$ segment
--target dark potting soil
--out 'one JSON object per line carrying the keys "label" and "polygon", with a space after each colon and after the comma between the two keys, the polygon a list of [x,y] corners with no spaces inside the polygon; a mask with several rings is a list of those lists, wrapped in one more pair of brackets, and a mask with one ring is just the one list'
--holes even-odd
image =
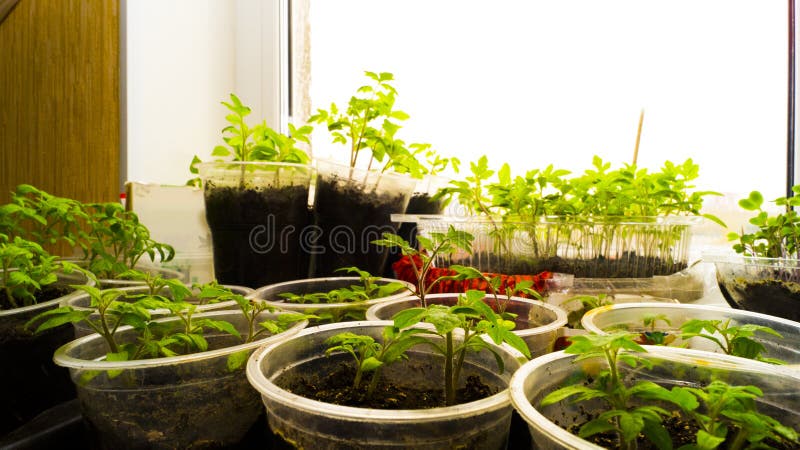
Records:
{"label": "dark potting soil", "polygon": [[[398,385],[381,381],[371,397],[365,399],[366,384],[369,380],[368,376],[361,389],[353,390],[352,385],[356,370],[349,364],[342,363],[335,366],[326,373],[310,377],[301,376],[288,379],[278,378],[275,383],[289,391],[301,396],[328,403],[347,406],[380,409],[425,409],[444,406],[444,390],[433,391]],[[484,398],[496,393],[476,376],[468,376],[465,387],[458,390],[456,395],[457,403],[464,403]]]}
{"label": "dark potting soil", "polygon": [[[665,418],[662,422],[672,440],[673,448],[678,448],[684,445],[692,444],[696,444],[696,436],[699,426],[693,421],[681,417],[679,413],[673,412],[672,416]],[[612,449],[619,448],[618,440],[615,434],[611,433],[599,433],[585,440],[605,448]],[[657,450],[658,448],[642,435],[637,436],[637,450]],[[770,439],[764,442],[771,448],[778,450],[795,450],[799,447],[786,443],[779,443]],[[572,425],[567,428],[570,432],[577,435],[581,425]],[[728,436],[735,436],[737,429],[729,430]],[[723,450],[728,448],[725,442],[719,448]]]}
{"label": "dark potting soil", "polygon": [[795,321],[800,321],[800,284],[790,281],[785,281],[777,279],[765,279],[758,281],[738,281],[724,282],[720,280],[718,284],[725,299],[731,307],[744,310],[767,314]]}
{"label": "dark potting soil", "polygon": [[365,189],[364,185],[353,181],[342,182],[336,178],[320,177],[316,188],[316,197],[314,215],[314,223],[319,229],[319,234],[312,242],[313,249],[311,277],[319,277],[335,275],[335,270],[344,267],[355,266],[374,274],[382,274],[388,253],[385,248],[376,246],[370,242],[381,238],[383,232],[396,233],[396,226],[390,220],[391,213],[404,213],[406,206],[404,193],[385,193],[381,194]]}
{"label": "dark potting soil", "polygon": [[686,262],[665,260],[661,258],[639,256],[633,253],[625,253],[621,259],[609,259],[602,257],[587,259],[570,259],[559,257],[552,257],[540,259],[517,257],[510,255],[502,255],[486,252],[477,252],[467,260],[452,260],[451,264],[469,264],[473,261],[472,265],[480,267],[484,271],[514,275],[537,274],[544,271],[571,274],[579,278],[644,278],[663,275],[669,275],[679,272],[687,267]]}
{"label": "dark potting soil", "polygon": [[[37,311],[0,322],[0,360],[6,365],[0,372],[0,436],[20,427],[40,413],[58,404],[75,398],[75,389],[66,368],[58,367],[52,360],[55,350],[75,337],[72,324],[65,324],[37,335],[24,328],[24,323],[42,311]],[[40,303],[55,299],[71,292],[69,288],[55,286],[47,288],[36,297]]]}
{"label": "dark potting soil", "polygon": [[[439,200],[433,201],[431,196],[426,193],[415,193],[410,199],[405,211],[406,214],[440,214],[443,209],[443,201]],[[418,244],[417,237],[417,224],[413,222],[405,222],[399,224],[396,234],[408,242],[413,248],[417,248]],[[395,278],[395,275],[392,269],[392,264],[398,260],[402,255],[399,249],[388,249],[388,255],[383,277]]]}
{"label": "dark potting soil", "polygon": [[221,284],[240,285],[255,288],[279,282],[307,278],[310,259],[308,252],[301,244],[301,234],[310,223],[311,216],[308,207],[308,188],[304,186],[288,186],[277,188],[247,188],[214,186],[213,182],[207,182],[205,192],[206,218],[212,234],[215,276]]}
{"label": "dark potting soil", "polygon": [[[678,448],[683,445],[694,443],[697,432],[699,428],[693,421],[688,421],[676,413],[662,421],[663,424],[672,439],[673,448]],[[600,433],[586,439],[586,440],[602,447],[612,449],[620,447],[615,433]],[[637,450],[658,450],[653,444],[642,435],[637,438]],[[576,435],[583,423],[578,424],[572,424],[566,427],[568,431]],[[588,421],[594,418],[590,413],[582,411],[583,417]]]}

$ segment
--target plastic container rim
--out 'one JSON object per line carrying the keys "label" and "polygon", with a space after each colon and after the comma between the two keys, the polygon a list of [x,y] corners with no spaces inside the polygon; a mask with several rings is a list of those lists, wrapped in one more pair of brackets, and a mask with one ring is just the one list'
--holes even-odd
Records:
{"label": "plastic container rim", "polygon": [[606,332],[590,321],[594,317],[605,312],[614,310],[646,308],[651,309],[676,309],[690,311],[705,311],[718,312],[722,314],[729,314],[746,316],[763,320],[768,322],[779,323],[789,328],[795,328],[800,330],[800,323],[775,316],[727,307],[722,306],[674,303],[659,303],[638,302],[634,303],[623,303],[601,306],[593,309],[585,313],[581,320],[582,325],[587,331],[605,335]]}
{"label": "plastic container rim", "polygon": [[377,169],[369,169],[369,170],[357,167],[352,167],[345,163],[335,160],[327,158],[315,158],[312,162],[313,165],[321,175],[325,175],[319,164],[337,167],[344,170],[352,170],[352,173],[360,179],[366,175],[373,174],[379,176],[380,178],[393,179],[405,182],[409,180],[417,182],[423,179],[421,178],[414,178],[409,173],[389,172],[381,172]]}
{"label": "plastic container rim", "polygon": [[[542,301],[512,296],[509,300],[524,303],[533,304],[556,314],[555,319],[547,324],[536,327],[511,330],[516,334],[520,336],[525,336],[544,333],[557,330],[567,324],[568,318],[566,311],[559,307]],[[403,298],[389,301],[374,305],[367,310],[366,314],[367,320],[372,320],[377,321],[381,320],[376,316],[376,311],[382,308],[395,304],[407,301],[420,300],[416,295],[409,295]],[[426,299],[432,299],[443,298],[460,295],[460,293],[439,293],[426,295]],[[506,297],[502,297],[501,302],[509,299]]]}
{"label": "plastic container rim", "polygon": [[[370,306],[375,304],[397,299],[410,295],[404,291],[384,297],[362,301],[352,302],[330,303],[296,303],[281,301],[270,300],[259,298],[262,293],[268,290],[277,289],[314,282],[344,281],[349,280],[355,282],[360,282],[360,277],[321,277],[307,279],[287,281],[264,286],[253,291],[246,298],[266,303],[279,308],[295,310],[302,309],[320,309],[318,310],[343,308],[366,305]],[[416,287],[411,283],[401,280],[381,277],[375,282],[397,282],[403,284],[412,292],[416,292]],[[283,292],[292,292],[289,288]]]}
{"label": "plastic container rim", "polygon": [[472,223],[483,224],[542,224],[546,225],[559,224],[589,224],[638,225],[642,226],[663,225],[671,225],[686,226],[697,225],[707,220],[701,216],[681,216],[677,215],[661,216],[581,216],[577,215],[549,216],[538,216],[533,220],[510,216],[487,216],[483,215],[469,216],[460,216],[441,214],[392,214],[391,218],[393,222],[416,223],[441,223],[456,224],[461,223],[468,224]]}
{"label": "plastic container rim", "polygon": [[[67,352],[74,348],[94,340],[103,339],[99,334],[95,333],[79,338],[61,346],[55,351],[53,359],[57,365],[73,369],[107,371],[114,370],[144,369],[148,368],[183,364],[210,359],[234,353],[259,347],[265,345],[267,341],[294,335],[307,325],[308,321],[304,320],[295,323],[286,330],[280,333],[266,336],[255,341],[228,347],[185,355],[158,358],[127,361],[106,361],[102,359],[86,360],[68,356]],[[220,310],[198,314],[193,317],[197,318],[212,317],[234,314],[238,315],[243,314],[238,310]],[[159,322],[178,321],[177,317],[165,317],[154,321]],[[119,327],[118,332],[130,330],[131,326]],[[288,314],[283,311],[277,312],[266,314]]]}

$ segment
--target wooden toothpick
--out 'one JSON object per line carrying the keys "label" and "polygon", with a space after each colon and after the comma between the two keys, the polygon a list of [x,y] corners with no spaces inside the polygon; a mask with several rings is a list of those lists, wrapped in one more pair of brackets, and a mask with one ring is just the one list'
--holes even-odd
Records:
{"label": "wooden toothpick", "polygon": [[636,138],[634,151],[633,158],[633,163],[634,167],[637,164],[638,154],[643,123],[644,113],[644,109],[642,109],[640,113]]}

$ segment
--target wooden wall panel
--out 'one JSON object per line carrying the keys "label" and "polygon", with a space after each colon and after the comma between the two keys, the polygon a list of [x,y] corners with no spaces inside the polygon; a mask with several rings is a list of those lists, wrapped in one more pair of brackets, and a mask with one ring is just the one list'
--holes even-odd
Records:
{"label": "wooden wall panel", "polygon": [[84,201],[115,201],[119,194],[120,125],[119,95],[119,0],[21,0],[0,25],[0,203],[8,201],[10,191],[19,183],[29,183],[56,195],[74,198]]}

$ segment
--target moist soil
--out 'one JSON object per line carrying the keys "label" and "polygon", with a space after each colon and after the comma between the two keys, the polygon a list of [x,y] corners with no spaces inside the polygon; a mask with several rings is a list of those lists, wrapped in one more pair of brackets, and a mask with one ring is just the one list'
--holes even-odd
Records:
{"label": "moist soil", "polygon": [[[672,439],[673,448],[678,448],[683,445],[694,443],[696,434],[699,428],[694,422],[688,421],[675,414],[665,419],[662,423]],[[602,447],[611,449],[619,448],[617,436],[612,433],[600,433],[587,439],[586,440]],[[637,450],[658,450],[653,444],[642,435],[637,438]],[[582,424],[571,424],[566,429],[576,435]],[[583,411],[587,421],[591,420],[594,416]]]}
{"label": "moist soil", "polygon": [[352,181],[342,182],[337,178],[319,177],[316,189],[314,221],[319,233],[311,244],[315,247],[312,260],[311,277],[336,276],[335,270],[344,267],[355,266],[372,274],[382,274],[388,253],[386,249],[370,242],[380,238],[383,232],[396,233],[396,226],[390,221],[391,214],[405,212],[405,196],[401,193],[387,193],[379,194],[374,191],[365,190],[364,185]]}
{"label": "moist soil", "polygon": [[[75,390],[67,369],[56,366],[52,359],[55,350],[74,338],[73,326],[68,323],[37,335],[23,327],[25,323],[41,311],[37,311],[14,319],[6,319],[0,323],[0,359],[5,366],[0,372],[0,390],[2,398],[0,409],[0,436],[22,426],[37,415],[59,404],[75,398]],[[54,299],[72,292],[68,287],[47,287],[37,298],[39,304]]]}
{"label": "moist soil", "polygon": [[[696,434],[699,429],[698,425],[694,421],[683,418],[677,412],[673,412],[673,415],[664,419],[662,422],[672,440],[673,448],[678,448],[684,445],[695,444]],[[585,440],[602,447],[610,449],[619,448],[618,440],[615,434],[611,433],[599,433]],[[637,438],[637,450],[657,450],[659,449],[641,434]],[[789,450],[798,448],[789,444],[777,443],[771,440],[765,442],[772,448],[779,450]],[[567,427],[567,430],[576,435],[582,424],[574,424]],[[724,442],[719,448],[722,450],[728,448]],[[729,436],[735,435],[736,430],[729,430]],[[590,414],[586,414],[588,422],[589,418]]]}
{"label": "moist soil", "polygon": [[790,281],[785,281],[777,279],[765,279],[758,281],[734,281],[727,284],[720,280],[718,284],[725,299],[731,307],[739,309],[767,314],[795,321],[800,321],[800,284]]}
{"label": "moist soil", "polygon": [[[444,406],[444,390],[432,391],[389,383],[379,382],[375,392],[368,399],[365,395],[365,385],[356,391],[352,387],[355,371],[351,364],[340,363],[329,369],[326,373],[312,377],[300,376],[286,380],[279,378],[277,384],[288,391],[301,396],[328,403],[346,406],[379,409],[425,409]],[[456,399],[457,403],[466,403],[484,398],[496,393],[476,376],[468,376],[465,387],[457,391]],[[366,377],[367,384],[370,377]]]}
{"label": "moist soil", "polygon": [[669,275],[679,272],[687,267],[686,262],[677,262],[664,260],[660,258],[639,256],[634,253],[625,253],[623,257],[618,259],[609,259],[602,257],[587,259],[570,259],[559,257],[552,257],[540,259],[516,257],[509,255],[500,255],[488,252],[477,252],[468,259],[459,261],[452,261],[452,264],[471,264],[477,266],[484,271],[513,275],[536,274],[546,271],[560,273],[572,274],[578,278],[646,278],[654,276]]}
{"label": "moist soil", "polygon": [[[415,193],[410,199],[405,211],[406,214],[441,214],[443,207],[443,200],[434,201],[427,193]],[[408,242],[414,248],[418,248],[417,233],[417,223],[413,222],[400,223],[396,234]],[[394,279],[395,275],[392,269],[392,264],[399,260],[402,255],[399,249],[393,248],[388,250],[389,253],[383,276]]]}
{"label": "moist soil", "polygon": [[[267,188],[215,186],[210,180],[205,189],[206,218],[212,235],[215,276],[220,284],[240,285],[255,288],[279,282],[307,278],[310,258],[308,253],[301,245],[301,234],[310,223],[311,216],[307,206],[309,192],[306,186],[286,186],[278,188]],[[255,239],[251,242],[252,232]]]}

